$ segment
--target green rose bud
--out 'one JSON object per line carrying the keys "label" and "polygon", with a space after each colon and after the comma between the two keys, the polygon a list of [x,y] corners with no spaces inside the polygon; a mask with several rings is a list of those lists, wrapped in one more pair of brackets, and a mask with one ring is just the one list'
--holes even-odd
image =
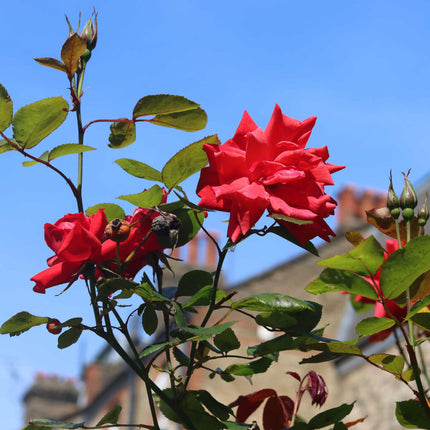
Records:
{"label": "green rose bud", "polygon": [[390,174],[389,178],[390,182],[389,187],[387,198],[387,207],[390,211],[392,216],[394,219],[398,219],[400,215],[400,202],[398,197],[394,190],[392,182],[392,173],[390,170]]}
{"label": "green rose bud", "polygon": [[418,215],[418,224],[422,227],[424,227],[426,224],[430,216],[430,214],[427,202],[428,200],[428,194],[426,194],[425,200],[422,207],[421,208],[418,212],[417,217]]}
{"label": "green rose bud", "polygon": [[410,169],[407,174],[404,174],[404,187],[402,193],[400,197],[400,205],[402,209],[402,213],[404,220],[408,221],[412,219],[414,215],[414,209],[417,205],[418,199],[415,191],[408,177],[410,172]]}

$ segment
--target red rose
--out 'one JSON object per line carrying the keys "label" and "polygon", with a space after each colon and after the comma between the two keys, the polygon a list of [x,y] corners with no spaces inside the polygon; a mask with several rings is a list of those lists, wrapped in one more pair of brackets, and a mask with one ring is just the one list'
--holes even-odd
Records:
{"label": "red rose", "polygon": [[106,225],[106,216],[103,210],[99,210],[97,213],[88,217],[82,213],[66,215],[54,224],[45,224],[45,240],[48,246],[54,251],[56,255],[48,259],[48,264],[49,268],[43,271],[31,278],[36,284],[33,289],[36,292],[45,293],[46,288],[65,283],[70,282],[84,262],[90,261],[97,262],[101,262],[101,251],[102,247],[101,240],[103,236]]}
{"label": "red rose", "polygon": [[280,107],[276,105],[270,121],[265,131],[257,127],[246,111],[233,138],[221,145],[204,144],[204,149],[208,156],[209,166],[202,170],[196,193],[201,197],[200,207],[230,212],[230,217],[227,235],[235,242],[245,235],[261,217],[266,209],[271,214],[279,214],[296,219],[309,221],[313,223],[301,225],[278,219],[277,222],[285,227],[303,244],[317,235],[329,242],[329,235],[335,235],[324,219],[333,213],[337,203],[323,190],[326,185],[334,185],[330,174],[345,167],[325,163],[329,156],[327,147],[304,149],[317,117],[311,117],[302,122],[282,115]]}
{"label": "red rose", "polygon": [[[133,217],[128,216],[126,219],[131,225],[131,229],[129,237],[124,241],[120,243],[120,261],[124,262],[128,255],[137,248],[139,248],[132,260],[126,266],[122,274],[125,278],[133,278],[147,263],[147,255],[155,251],[162,251],[162,248],[158,245],[157,236],[153,233],[147,238],[141,247],[139,247],[144,237],[147,235],[151,228],[152,221],[160,212],[139,208],[134,210]],[[108,239],[102,245],[102,257],[103,261],[116,260],[116,248],[117,244],[114,240]],[[111,263],[111,267],[115,270],[117,265]]]}
{"label": "red rose", "polygon": [[[55,252],[54,256],[48,259],[49,268],[39,273],[30,279],[36,283],[33,289],[35,292],[44,293],[47,288],[72,281],[84,263],[91,263],[100,268],[103,264],[116,271],[116,264],[111,262],[116,260],[116,250],[117,242],[110,239],[104,240],[104,232],[107,225],[106,216],[103,209],[99,209],[97,213],[88,217],[82,213],[74,214],[69,214],[59,220],[54,224],[45,224],[45,240],[49,247]],[[135,250],[137,250],[134,256],[126,266],[121,275],[131,279],[147,264],[147,255],[155,251],[162,251],[158,244],[156,235],[152,234],[142,243],[143,238],[150,232],[152,219],[160,214],[151,210],[137,208],[132,216],[127,216],[126,220],[131,224],[130,236],[120,244],[120,258],[121,264]],[[102,271],[98,270],[96,274],[98,278],[102,275]]]}

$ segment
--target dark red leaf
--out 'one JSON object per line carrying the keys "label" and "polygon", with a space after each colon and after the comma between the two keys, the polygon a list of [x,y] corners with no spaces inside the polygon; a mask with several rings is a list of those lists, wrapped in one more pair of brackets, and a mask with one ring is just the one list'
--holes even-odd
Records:
{"label": "dark red leaf", "polygon": [[263,402],[267,397],[272,397],[277,395],[276,391],[272,389],[263,389],[256,392],[250,394],[246,396],[240,396],[233,402],[228,405],[231,407],[239,406],[236,415],[236,422],[244,423],[247,419]]}
{"label": "dark red leaf", "polygon": [[301,379],[299,375],[298,374],[298,373],[289,371],[285,373],[293,377],[299,381],[300,383]]}
{"label": "dark red leaf", "polygon": [[324,380],[320,375],[313,371],[308,372],[308,385],[307,387],[312,399],[312,405],[317,404],[315,405],[322,406],[325,402],[328,395],[328,389],[326,384]]}
{"label": "dark red leaf", "polygon": [[294,406],[294,402],[290,398],[286,396],[275,396],[268,399],[264,408],[263,415],[263,424],[264,430],[280,430],[288,428],[290,423],[291,418]]}

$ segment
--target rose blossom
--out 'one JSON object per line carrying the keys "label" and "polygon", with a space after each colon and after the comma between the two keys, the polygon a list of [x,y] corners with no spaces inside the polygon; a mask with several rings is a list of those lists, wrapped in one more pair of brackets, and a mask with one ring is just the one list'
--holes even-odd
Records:
{"label": "rose blossom", "polygon": [[329,236],[335,234],[323,219],[333,214],[337,203],[324,190],[325,185],[334,185],[330,174],[345,167],[326,163],[329,155],[326,147],[304,149],[317,117],[311,117],[301,122],[282,114],[280,107],[276,105],[268,125],[264,131],[256,125],[246,111],[233,138],[221,145],[205,144],[203,148],[208,155],[209,166],[202,170],[196,193],[202,198],[199,205],[206,208],[230,212],[230,217],[227,235],[235,242],[244,236],[255,224],[266,210],[271,214],[278,214],[299,220],[310,221],[310,223],[299,225],[289,221],[277,219],[277,222],[283,226],[303,244],[317,236],[329,241]]}
{"label": "rose blossom", "polygon": [[[33,289],[35,292],[44,293],[47,288],[61,284],[71,282],[85,263],[91,263],[98,267],[107,266],[112,270],[116,270],[116,264],[111,262],[116,260],[116,242],[110,239],[104,240],[104,232],[107,225],[106,216],[103,209],[99,209],[96,214],[88,216],[82,213],[66,215],[54,224],[45,224],[45,240],[47,244],[56,254],[47,261],[49,267],[31,278],[36,284]],[[132,225],[129,237],[124,241],[120,243],[120,260],[122,264],[134,249],[138,250],[123,271],[122,276],[129,278],[133,278],[141,268],[147,264],[147,255],[155,251],[161,251],[155,234],[150,234],[146,240],[142,243],[143,238],[147,235],[151,228],[151,220],[160,213],[145,209],[137,208],[132,216],[126,216],[127,221]],[[102,276],[102,272],[98,269],[97,276]]]}

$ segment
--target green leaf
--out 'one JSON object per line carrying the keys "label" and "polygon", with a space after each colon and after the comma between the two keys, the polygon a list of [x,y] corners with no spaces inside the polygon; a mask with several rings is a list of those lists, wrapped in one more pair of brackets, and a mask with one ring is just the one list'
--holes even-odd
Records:
{"label": "green leaf", "polygon": [[[178,217],[181,222],[181,227],[179,231],[178,240],[175,247],[183,246],[196,236],[196,235],[200,230],[204,220],[204,214],[201,212],[197,213],[192,210],[188,209],[179,209],[171,212]],[[169,237],[158,236],[158,244],[163,248],[172,248],[174,244],[171,241]]]}
{"label": "green leaf", "polygon": [[118,199],[124,200],[138,207],[143,208],[151,208],[160,204],[162,200],[163,195],[162,188],[157,185],[153,185],[150,189],[140,193],[120,196],[119,195]]}
{"label": "green leaf", "polygon": [[206,126],[207,122],[207,115],[205,111],[200,108],[196,108],[198,109],[188,111],[156,116],[149,121],[152,123],[161,126],[168,127],[190,132],[197,131],[202,129]]}
{"label": "green leaf", "polygon": [[204,287],[211,286],[213,282],[213,278],[210,272],[199,270],[193,270],[184,274],[179,281],[178,286],[177,296],[192,296]]}
{"label": "green leaf", "polygon": [[41,317],[35,316],[25,311],[23,311],[18,313],[12,317],[2,324],[0,328],[0,334],[8,334],[12,336],[20,335],[22,332],[26,331],[35,326],[48,323],[50,317]]}
{"label": "green leaf", "polygon": [[[227,328],[224,332],[216,335],[213,340],[216,347],[222,351],[227,352],[240,348],[240,343],[235,334],[231,328]],[[226,417],[222,419],[227,419]]]}
{"label": "green leaf", "polygon": [[149,95],[142,98],[138,101],[133,110],[133,118],[143,116],[174,113],[197,109],[200,105],[182,96],[163,94],[157,95]]}
{"label": "green leaf", "polygon": [[371,354],[368,358],[371,362],[379,365],[383,367],[387,371],[393,374],[397,375],[401,375],[404,367],[405,360],[404,357],[387,354]]}
{"label": "green leaf", "polygon": [[281,214],[276,213],[272,213],[266,216],[277,220],[281,220],[289,222],[298,225],[308,225],[313,223],[313,221],[311,220],[303,220],[294,218]]}
{"label": "green leaf", "polygon": [[[187,391],[182,393],[178,397],[177,403],[175,409],[172,409],[165,401],[158,397],[158,405],[162,413],[170,420],[179,423],[184,424],[184,423],[177,411],[183,411],[188,417],[196,429],[215,430],[219,430],[223,427],[222,423],[213,416],[207,413],[202,406],[194,392]],[[173,399],[174,397],[173,389],[169,388],[162,391],[170,398]]]}
{"label": "green leaf", "polygon": [[372,285],[360,276],[347,271],[328,268],[321,273],[319,277],[310,283],[306,288],[307,291],[313,294],[320,294],[330,292],[344,291],[349,293],[363,296],[375,300],[379,300],[375,290]]}
{"label": "green leaf", "polygon": [[275,310],[294,313],[294,312],[301,311],[306,309],[313,310],[311,303],[294,298],[290,296],[273,293],[261,293],[263,294],[251,295],[237,301],[232,304],[232,309],[245,309],[259,311],[275,311]]}
{"label": "green leaf", "polygon": [[350,404],[342,404],[341,406],[327,410],[313,417],[309,422],[309,426],[314,429],[317,429],[325,427],[329,425],[334,424],[340,421],[352,411],[354,403]]}
{"label": "green leaf", "polygon": [[223,425],[229,430],[248,430],[249,426],[248,424],[243,424],[235,422],[227,421],[222,421]]}
{"label": "green leaf", "polygon": [[150,303],[146,303],[145,309],[142,316],[142,325],[145,332],[150,336],[156,331],[158,324],[158,319],[157,314],[154,307]]}
{"label": "green leaf", "polygon": [[85,212],[86,215],[89,216],[98,212],[99,209],[104,209],[105,215],[106,213],[107,223],[117,218],[124,220],[126,215],[123,209],[119,205],[111,203],[102,203],[87,208]]}
{"label": "green leaf", "polygon": [[233,416],[233,412],[231,408],[217,401],[208,391],[204,390],[197,390],[193,392],[197,398],[206,408],[209,411],[220,420],[227,420],[231,414]]}
{"label": "green leaf", "polygon": [[170,302],[169,298],[162,295],[157,292],[147,283],[144,283],[133,289],[133,291],[147,302],[151,303],[158,302]]}
{"label": "green leaf", "polygon": [[104,415],[96,425],[96,427],[106,424],[117,424],[119,416],[122,410],[122,406],[115,406],[114,408],[110,410],[107,414]]}
{"label": "green leaf", "polygon": [[356,330],[358,334],[363,335],[370,335],[375,334],[392,327],[395,325],[395,321],[389,318],[375,317],[370,317],[363,320],[356,326]]}
{"label": "green leaf", "polygon": [[179,328],[185,329],[187,326],[187,321],[184,313],[180,304],[176,302],[174,302],[172,303],[175,310],[175,321]]}
{"label": "green leaf", "polygon": [[277,328],[286,330],[300,334],[307,333],[314,329],[321,319],[322,310],[322,306],[314,302],[307,302],[311,309],[302,309],[292,313],[291,311],[274,311],[257,315],[256,320],[257,324],[273,328]]}
{"label": "green leaf", "polygon": [[410,318],[416,314],[422,309],[427,308],[430,304],[430,294],[422,299],[413,304],[408,313],[405,319],[405,321],[409,320]]}
{"label": "green leaf", "polygon": [[[49,155],[49,151],[45,151],[45,152],[41,154],[38,158],[42,161],[48,162]],[[26,161],[22,163],[24,167],[27,167],[35,165],[39,163],[38,161],[33,160],[31,161]]]}
{"label": "green leaf", "polygon": [[188,366],[189,364],[189,357],[177,347],[175,346],[173,349],[173,354],[176,360],[180,365],[184,366]]}
{"label": "green leaf", "polygon": [[247,351],[248,355],[252,355],[256,357],[285,350],[290,350],[295,349],[301,344],[301,340],[299,341],[295,339],[291,336],[287,334],[285,334],[275,338],[260,344],[260,345],[249,347]]}
{"label": "green leaf", "polygon": [[61,420],[46,418],[42,418],[44,419],[34,419],[29,423],[38,426],[44,426],[48,428],[69,429],[77,429],[81,427],[85,424],[85,422],[75,423],[69,423]]}
{"label": "green leaf", "polygon": [[[208,306],[211,301],[213,293],[213,286],[209,285],[204,287],[196,293],[188,300],[182,304],[184,309],[188,309],[194,306]],[[227,293],[222,290],[217,290],[215,300],[217,302],[221,300],[227,296]]]}
{"label": "green leaf", "polygon": [[430,429],[430,421],[429,417],[424,409],[418,401],[414,400],[408,400],[406,401],[396,402],[396,408],[395,412],[397,420],[403,427],[408,428]]}
{"label": "green leaf", "polygon": [[77,33],[73,33],[65,42],[62,47],[61,54],[61,58],[64,63],[66,72],[70,80],[77,71],[79,64],[79,58],[83,55],[87,48],[87,41],[80,38],[80,37]]}
{"label": "green leaf", "polygon": [[238,321],[230,321],[228,322],[222,323],[212,327],[201,327],[193,326],[183,327],[183,330],[198,337],[198,341],[205,340],[224,331]]}
{"label": "green leaf", "polygon": [[82,318],[80,317],[74,317],[76,318],[72,318],[58,325],[58,327],[64,328],[65,327],[79,326],[82,322]]}
{"label": "green leaf", "polygon": [[118,165],[131,175],[136,177],[149,180],[154,181],[162,182],[161,173],[157,170],[146,164],[136,160],[126,158],[122,158],[115,161]]}
{"label": "green leaf", "polygon": [[[95,150],[95,148],[88,146],[75,143],[70,143],[66,144],[63,144],[56,147],[49,151],[44,152],[39,158],[44,161],[49,162],[57,158],[65,155],[81,153],[88,151]],[[23,162],[23,166],[31,166],[39,163],[33,160],[29,161]]]}
{"label": "green leaf", "polygon": [[382,266],[380,278],[380,285],[384,295],[388,299],[394,299],[407,290],[418,277],[430,269],[430,236],[423,236],[411,240],[401,249],[396,250],[390,255]]}
{"label": "green leaf", "polygon": [[67,116],[69,107],[67,102],[61,97],[54,97],[52,98],[47,98],[23,107],[17,111],[12,120],[14,137],[19,144],[24,148],[29,149],[35,146],[42,140],[50,134],[61,125]]}
{"label": "green leaf", "polygon": [[255,374],[261,373],[265,373],[275,359],[275,358],[266,357],[266,356],[254,361],[243,364],[233,364],[229,366],[225,369],[225,372],[233,375],[240,376],[244,376],[249,377]]}
{"label": "green leaf", "polygon": [[174,339],[174,340],[158,343],[153,344],[148,346],[143,349],[138,358],[142,358],[152,353],[160,350],[168,346],[176,345],[182,342],[178,339]]}
{"label": "green leaf", "polygon": [[66,143],[68,144],[63,144],[55,147],[50,151],[49,156],[49,161],[65,155],[77,154],[89,151],[95,150],[95,148],[89,146],[76,143]]}
{"label": "green leaf", "polygon": [[12,121],[13,111],[13,103],[6,89],[0,84],[0,132],[2,132],[9,127]]}
{"label": "green leaf", "polygon": [[430,330],[430,312],[420,312],[411,317],[411,320],[417,325],[424,330]]}
{"label": "green leaf", "polygon": [[191,144],[184,148],[173,156],[164,166],[161,173],[163,182],[169,189],[173,188],[195,173],[199,172],[203,167],[207,165],[208,161],[206,153],[203,149],[203,144],[219,144],[221,143],[216,135],[212,135]]}
{"label": "green leaf", "polygon": [[[126,147],[135,142],[136,138],[136,127],[134,122],[117,121],[113,123],[110,127],[111,132],[109,138],[110,145],[107,145],[111,148],[117,149]],[[123,119],[126,120],[126,118]]]}
{"label": "green leaf", "polygon": [[330,268],[350,271],[360,275],[369,276],[373,276],[378,270],[384,261],[384,253],[383,249],[377,240],[372,236],[370,236],[345,255],[341,256],[337,255],[333,257],[321,260],[316,264]]}
{"label": "green leaf", "polygon": [[[8,141],[4,140],[0,140],[0,154],[4,153],[9,151],[16,150]],[[10,140],[17,144],[17,142],[13,139],[8,139]]]}
{"label": "green leaf", "polygon": [[44,66],[48,67],[65,72],[66,73],[67,73],[65,64],[58,60],[53,58],[45,57],[41,57],[37,58],[34,58],[35,61]]}
{"label": "green leaf", "polygon": [[58,338],[58,345],[57,345],[59,349],[64,349],[68,347],[77,342],[82,333],[82,329],[73,327],[68,330],[62,333]]}
{"label": "green leaf", "polygon": [[98,286],[98,292],[97,299],[100,300],[105,299],[113,293],[119,290],[132,290],[136,289],[139,285],[135,282],[125,278],[107,278],[102,281]]}
{"label": "green leaf", "polygon": [[338,355],[351,355],[362,356],[360,348],[355,345],[350,344],[346,342],[327,342],[325,343],[321,343],[305,345],[302,346],[304,350],[310,351],[314,350],[321,351]]}

